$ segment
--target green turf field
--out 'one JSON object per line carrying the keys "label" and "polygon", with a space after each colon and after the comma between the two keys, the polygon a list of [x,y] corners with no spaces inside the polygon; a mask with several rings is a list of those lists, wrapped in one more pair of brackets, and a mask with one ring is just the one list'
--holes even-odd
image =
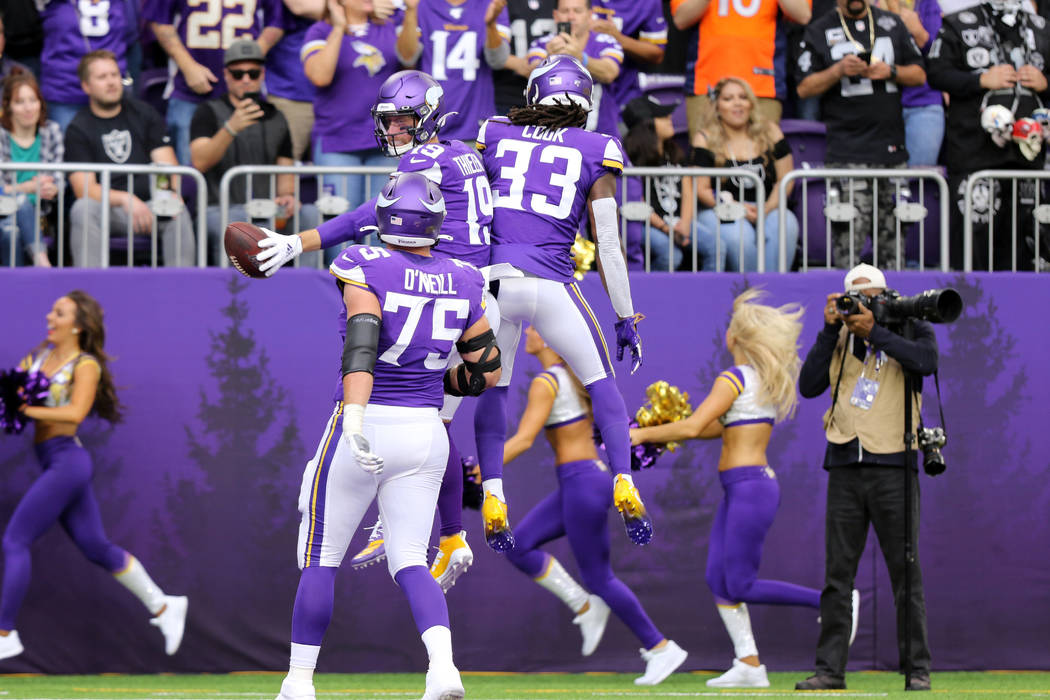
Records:
{"label": "green turf field", "polygon": [[[795,693],[793,684],[808,675],[804,672],[770,674],[772,688],[765,690],[739,690],[711,691],[703,683],[715,673],[676,674],[656,688],[641,689],[633,685],[633,674],[511,674],[463,673],[468,700],[546,700],[600,698],[647,698],[732,697],[844,697],[875,698],[904,696],[902,676],[890,673],[853,673],[847,679],[849,690],[818,693]],[[240,674],[135,676],[129,675],[75,676],[0,675],[0,699],[85,700],[246,700],[275,697],[283,674]],[[933,692],[937,697],[972,699],[1050,698],[1050,672],[986,672],[982,673],[935,673],[932,678]],[[327,699],[342,696],[347,698],[412,699],[421,697],[425,678],[420,674],[320,674],[315,681],[318,697]]]}

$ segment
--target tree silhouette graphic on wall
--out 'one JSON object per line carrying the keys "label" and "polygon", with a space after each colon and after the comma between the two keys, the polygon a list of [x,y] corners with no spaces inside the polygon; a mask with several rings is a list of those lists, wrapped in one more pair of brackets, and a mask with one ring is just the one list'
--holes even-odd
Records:
{"label": "tree silhouette graphic on wall", "polygon": [[[259,629],[259,619],[270,619],[274,601],[265,595],[246,595],[246,584],[255,589],[261,581],[295,589],[294,555],[298,516],[295,506],[305,455],[299,434],[295,412],[285,389],[272,381],[269,356],[246,325],[249,295],[243,294],[249,283],[233,273],[227,285],[229,300],[220,313],[228,322],[224,328],[210,332],[211,341],[206,363],[214,384],[202,385],[196,425],[185,427],[191,460],[197,463],[205,475],[202,489],[184,489],[180,495],[198,516],[190,525],[196,532],[186,540],[200,543],[198,570],[222,570],[222,576],[211,576],[206,583],[215,600],[239,601],[228,614],[245,618],[244,630]],[[287,558],[272,556],[275,548],[289,552]]]}

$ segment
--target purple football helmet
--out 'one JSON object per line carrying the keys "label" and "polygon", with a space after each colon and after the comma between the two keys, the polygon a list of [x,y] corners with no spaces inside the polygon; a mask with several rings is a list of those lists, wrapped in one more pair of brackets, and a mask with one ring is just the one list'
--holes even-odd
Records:
{"label": "purple football helmet", "polygon": [[431,246],[437,243],[446,212],[444,199],[438,186],[419,172],[394,172],[377,197],[376,214],[380,239],[389,244],[406,247],[420,247]]}
{"label": "purple football helmet", "polygon": [[[394,157],[402,155],[416,146],[427,142],[438,132],[444,122],[443,107],[443,88],[428,74],[415,70],[405,70],[392,74],[381,86],[374,106],[371,111],[376,126],[375,134],[379,147],[386,155]],[[410,137],[406,143],[397,145],[393,134],[389,133],[390,119],[397,116],[411,116],[415,118],[415,126],[402,127],[396,134],[408,133]]]}
{"label": "purple football helmet", "polygon": [[525,93],[527,103],[531,105],[564,104],[574,103],[589,111],[591,107],[591,100],[593,81],[587,69],[572,56],[557,54],[546,57],[530,74]]}

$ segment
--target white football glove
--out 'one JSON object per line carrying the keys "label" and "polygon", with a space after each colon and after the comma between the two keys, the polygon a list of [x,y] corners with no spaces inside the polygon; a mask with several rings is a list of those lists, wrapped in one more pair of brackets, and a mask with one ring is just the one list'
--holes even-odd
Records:
{"label": "white football glove", "polygon": [[351,449],[358,466],[366,472],[377,475],[382,472],[384,464],[383,458],[373,453],[367,440],[363,435],[361,426],[364,407],[355,405],[346,405],[342,425],[342,436],[347,445]]}
{"label": "white football glove", "polygon": [[302,240],[298,235],[283,235],[263,227],[259,228],[268,236],[258,242],[258,246],[262,251],[255,257],[259,263],[259,270],[268,277],[273,275],[277,269],[300,255],[303,251]]}

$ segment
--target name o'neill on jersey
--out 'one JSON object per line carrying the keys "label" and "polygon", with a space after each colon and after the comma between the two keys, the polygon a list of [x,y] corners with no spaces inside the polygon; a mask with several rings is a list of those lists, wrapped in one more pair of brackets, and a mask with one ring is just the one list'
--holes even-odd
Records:
{"label": "name o'neill on jersey", "polygon": [[[374,246],[353,246],[343,251],[330,267],[330,272],[344,283],[368,290],[376,296],[381,309],[380,333],[370,403],[387,405],[440,407],[443,400],[442,376],[455,345],[464,331],[484,316],[483,293],[484,279],[480,271],[472,265],[452,258],[429,257]],[[343,308],[339,323],[340,334],[345,337],[346,312]],[[342,400],[341,380],[334,397]]]}

